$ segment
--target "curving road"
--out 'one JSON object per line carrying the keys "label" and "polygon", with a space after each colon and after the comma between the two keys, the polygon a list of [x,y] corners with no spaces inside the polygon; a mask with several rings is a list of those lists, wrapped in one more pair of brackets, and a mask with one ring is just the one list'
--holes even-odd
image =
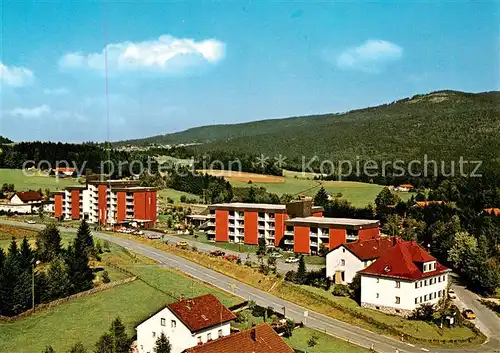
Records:
{"label": "curving road", "polygon": [[[246,299],[253,300],[258,304],[265,307],[269,306],[285,312],[286,316],[296,321],[302,321],[309,327],[314,328],[363,347],[369,348],[373,347],[376,351],[385,353],[402,352],[412,353],[423,352],[447,352],[451,353],[468,352],[472,353],[495,352],[500,352],[500,341],[496,338],[492,338],[486,343],[480,346],[450,349],[425,347],[402,342],[358,327],[312,311],[308,311],[308,317],[303,316],[306,309],[298,305],[281,299],[266,292],[247,285],[229,277],[216,272],[177,256],[134,241],[130,239],[125,239],[98,232],[93,232],[94,236],[114,243],[133,251],[158,261],[161,265],[178,269],[185,273]],[[0,220],[2,224],[40,229],[42,225],[29,225],[25,223],[5,220]],[[76,232],[76,229],[62,228],[66,232]]]}

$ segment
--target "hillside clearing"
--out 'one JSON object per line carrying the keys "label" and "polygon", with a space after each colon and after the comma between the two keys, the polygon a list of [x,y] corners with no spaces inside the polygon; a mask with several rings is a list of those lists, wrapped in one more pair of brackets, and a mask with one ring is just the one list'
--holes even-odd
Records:
{"label": "hillside clearing", "polygon": [[15,189],[19,191],[42,189],[43,192],[46,189],[55,190],[59,190],[63,189],[67,186],[74,185],[78,185],[78,180],[71,178],[57,178],[53,176],[43,176],[36,172],[25,172],[36,174],[34,175],[24,174],[22,170],[14,169],[0,169],[0,186],[5,183],[15,185]]}

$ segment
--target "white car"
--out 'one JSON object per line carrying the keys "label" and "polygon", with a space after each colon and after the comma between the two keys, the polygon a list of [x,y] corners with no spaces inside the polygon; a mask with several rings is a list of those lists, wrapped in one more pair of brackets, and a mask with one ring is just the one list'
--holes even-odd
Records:
{"label": "white car", "polygon": [[276,258],[280,258],[283,256],[279,253],[275,252],[271,254],[271,257]]}
{"label": "white car", "polygon": [[286,259],[285,262],[286,263],[296,263],[300,261],[300,259],[295,257],[290,257]]}
{"label": "white car", "polygon": [[32,220],[28,220],[27,222],[26,220],[26,223],[31,224],[36,224],[36,222]]}
{"label": "white car", "polygon": [[451,299],[455,299],[457,298],[456,295],[455,291],[452,289],[451,288],[448,292],[448,297]]}

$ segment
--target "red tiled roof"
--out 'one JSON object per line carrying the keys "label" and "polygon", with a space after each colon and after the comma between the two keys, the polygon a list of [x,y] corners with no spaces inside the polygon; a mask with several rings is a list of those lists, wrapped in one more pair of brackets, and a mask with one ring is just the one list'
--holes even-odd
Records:
{"label": "red tiled roof", "polygon": [[348,250],[361,260],[366,260],[375,259],[379,257],[386,251],[390,248],[394,246],[394,238],[390,237],[384,237],[382,238],[372,239],[361,241],[352,242],[343,244],[342,246],[346,247]]}
{"label": "red tiled roof", "polygon": [[55,168],[55,171],[58,172],[74,172],[75,170],[75,168],[70,168],[58,167],[60,168]]}
{"label": "red tiled roof", "polygon": [[[390,248],[368,267],[360,271],[361,274],[368,274],[389,277],[396,277],[406,279],[415,280],[436,275],[440,273],[448,271],[446,267],[438,263],[434,257],[429,254],[414,241],[399,241],[396,245]],[[417,264],[430,261],[436,261],[436,270],[423,273]]]}
{"label": "red tiled roof", "polygon": [[178,317],[188,328],[192,332],[196,332],[202,329],[233,320],[237,317],[228,309],[212,294],[208,294],[196,298],[183,300],[175,303],[168,304],[168,307],[172,313]]}
{"label": "red tiled roof", "polygon": [[192,348],[186,350],[187,353],[267,353],[292,353],[295,351],[288,346],[280,336],[267,324],[263,323],[250,329],[221,338]]}
{"label": "red tiled roof", "polygon": [[416,204],[416,206],[422,207],[426,207],[433,204],[437,204],[441,205],[442,204],[446,205],[446,202],[442,201],[417,201]]}
{"label": "red tiled roof", "polygon": [[16,195],[24,202],[35,201],[41,201],[42,199],[42,195],[35,191],[30,191],[26,192],[16,192],[13,196],[12,194],[11,199]]}
{"label": "red tiled roof", "polygon": [[500,216],[500,208],[487,208],[483,210],[486,211],[484,212],[491,214],[491,215]]}
{"label": "red tiled roof", "polygon": [[413,188],[413,185],[411,184],[402,184],[398,186],[400,187],[409,188]]}

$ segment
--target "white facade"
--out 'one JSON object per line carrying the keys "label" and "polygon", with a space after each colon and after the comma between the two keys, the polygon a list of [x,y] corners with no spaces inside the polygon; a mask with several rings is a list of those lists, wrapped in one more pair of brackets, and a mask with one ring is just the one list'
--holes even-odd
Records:
{"label": "white facade", "polygon": [[197,332],[191,332],[167,307],[162,310],[147,320],[142,323],[136,328],[137,332],[137,348],[139,353],[154,353],[154,348],[157,340],[163,332],[168,339],[171,345],[171,353],[181,353],[186,349],[230,334],[230,323],[227,322],[221,325],[217,325]]}
{"label": "white facade", "polygon": [[0,204],[0,210],[5,212],[9,212],[21,214],[29,214],[35,212],[37,208],[33,207],[35,205],[27,204]]}
{"label": "white facade", "polygon": [[422,304],[437,304],[442,297],[447,295],[448,277],[448,273],[446,272],[435,276],[415,281],[381,276],[361,274],[361,306],[368,307],[384,311],[393,311],[397,313],[407,314]]}
{"label": "white facade", "polygon": [[357,272],[369,266],[374,260],[362,261],[351,252],[343,246],[341,246],[326,255],[326,276],[332,280],[337,284],[350,284]]}
{"label": "white facade", "polygon": [[258,212],[258,238],[264,238],[267,246],[274,247],[275,237],[275,212]]}

